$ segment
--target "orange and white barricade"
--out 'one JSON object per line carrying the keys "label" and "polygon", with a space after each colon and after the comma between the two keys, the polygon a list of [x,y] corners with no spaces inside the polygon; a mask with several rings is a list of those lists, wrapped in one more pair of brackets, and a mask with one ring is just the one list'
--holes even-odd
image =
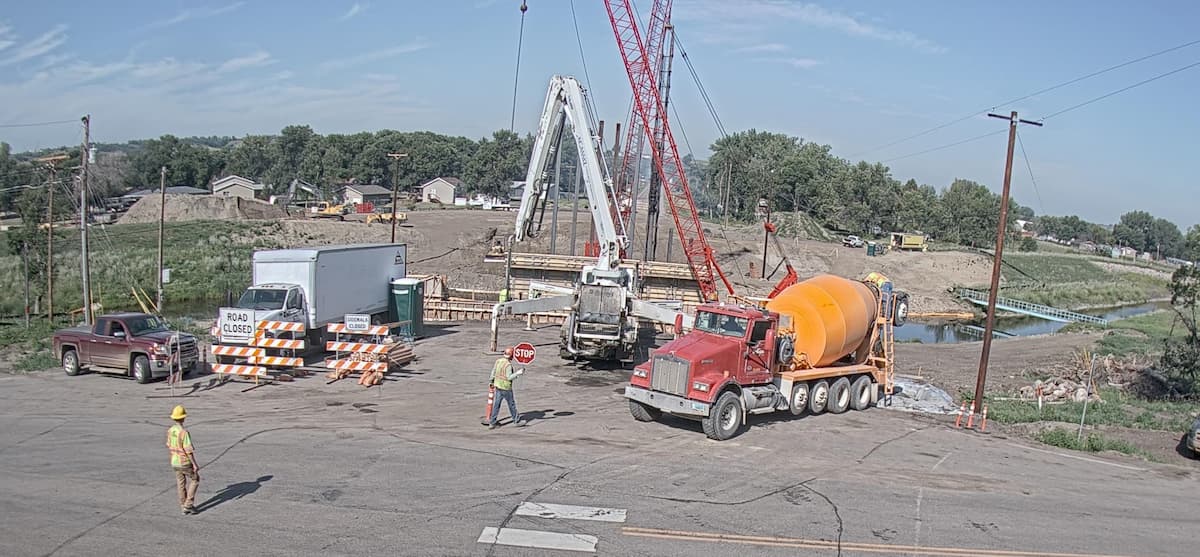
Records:
{"label": "orange and white barricade", "polygon": [[[261,379],[272,379],[271,373],[303,373],[289,368],[299,368],[305,365],[304,359],[297,356],[296,351],[306,348],[306,341],[302,338],[286,338],[290,336],[303,335],[306,331],[304,323],[276,321],[260,321],[256,325],[253,335],[246,345],[212,345],[211,350],[213,355],[236,359],[237,363],[213,365],[213,372],[231,378],[253,378],[256,383]],[[276,379],[288,379],[283,376]]]}
{"label": "orange and white barricade", "polygon": [[257,385],[260,379],[270,379],[267,369],[261,366],[232,364],[215,364],[212,368],[213,373],[225,376],[227,379],[236,377],[239,378],[252,378]]}
{"label": "orange and white barricade", "polygon": [[325,347],[327,351],[334,353],[334,357],[326,361],[326,366],[332,370],[327,376],[334,382],[355,373],[362,373],[359,384],[368,387],[382,382],[383,376],[389,369],[398,344],[387,339],[392,328],[388,325],[373,325],[353,330],[343,323],[327,324],[327,332],[334,334],[334,340],[326,342]]}

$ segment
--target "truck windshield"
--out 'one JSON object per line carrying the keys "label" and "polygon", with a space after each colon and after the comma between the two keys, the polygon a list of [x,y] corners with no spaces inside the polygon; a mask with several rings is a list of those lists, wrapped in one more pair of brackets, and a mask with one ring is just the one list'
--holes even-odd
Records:
{"label": "truck windshield", "polygon": [[149,333],[158,332],[167,330],[166,326],[157,317],[151,316],[144,316],[140,317],[129,318],[125,319],[125,323],[129,329],[129,334],[134,337],[143,335]]}
{"label": "truck windshield", "polygon": [[732,316],[704,311],[700,311],[697,315],[695,322],[695,328],[702,331],[725,336],[729,336],[744,337],[746,332],[748,323],[748,318]]}
{"label": "truck windshield", "polygon": [[235,307],[242,309],[263,310],[277,310],[283,308],[284,303],[287,291],[283,290],[255,289],[248,289],[241,297]]}

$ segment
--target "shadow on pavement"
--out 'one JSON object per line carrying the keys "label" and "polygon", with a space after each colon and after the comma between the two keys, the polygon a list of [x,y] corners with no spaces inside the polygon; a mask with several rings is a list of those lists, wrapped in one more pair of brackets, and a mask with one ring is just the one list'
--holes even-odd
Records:
{"label": "shadow on pavement", "polygon": [[196,507],[196,512],[201,513],[211,509],[223,503],[244,497],[253,494],[261,487],[263,483],[272,479],[274,475],[265,475],[254,481],[241,482],[228,485],[212,497]]}

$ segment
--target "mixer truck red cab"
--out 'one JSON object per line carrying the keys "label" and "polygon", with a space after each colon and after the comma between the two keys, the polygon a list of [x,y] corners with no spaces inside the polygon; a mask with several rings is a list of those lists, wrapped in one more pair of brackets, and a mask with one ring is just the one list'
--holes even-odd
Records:
{"label": "mixer truck red cab", "polygon": [[650,360],[637,366],[625,391],[634,419],[653,422],[664,413],[701,421],[707,436],[720,441],[738,435],[748,415],[787,410],[795,415],[844,412],[848,409],[862,410],[891,395],[894,370],[892,327],[903,324],[908,312],[907,294],[895,291],[887,278],[873,272],[864,282],[824,274],[790,286],[760,307],[726,303],[709,303],[698,306],[693,329],[652,352]]}

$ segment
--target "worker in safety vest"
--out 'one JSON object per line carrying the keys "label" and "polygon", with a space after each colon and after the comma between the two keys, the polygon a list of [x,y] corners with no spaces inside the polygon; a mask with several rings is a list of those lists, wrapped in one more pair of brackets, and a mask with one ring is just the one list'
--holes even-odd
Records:
{"label": "worker in safety vest", "polygon": [[522,374],[524,370],[514,370],[512,365],[513,353],[513,348],[506,348],[502,357],[497,359],[493,367],[491,375],[491,383],[495,390],[495,396],[491,410],[488,417],[488,428],[493,429],[497,426],[497,422],[501,401],[506,400],[512,421],[514,424],[519,422],[519,416],[517,412],[513,390],[513,380]]}
{"label": "worker in safety vest", "polygon": [[870,272],[865,279],[865,282],[873,283],[878,287],[882,289],[884,285],[891,281],[887,277],[877,272]]}
{"label": "worker in safety vest", "polygon": [[171,465],[175,472],[179,501],[184,515],[195,514],[194,501],[199,481],[199,467],[196,461],[189,432],[182,426],[187,415],[185,408],[181,405],[176,405],[171,414],[171,419],[176,422],[167,432],[166,445],[170,454]]}

